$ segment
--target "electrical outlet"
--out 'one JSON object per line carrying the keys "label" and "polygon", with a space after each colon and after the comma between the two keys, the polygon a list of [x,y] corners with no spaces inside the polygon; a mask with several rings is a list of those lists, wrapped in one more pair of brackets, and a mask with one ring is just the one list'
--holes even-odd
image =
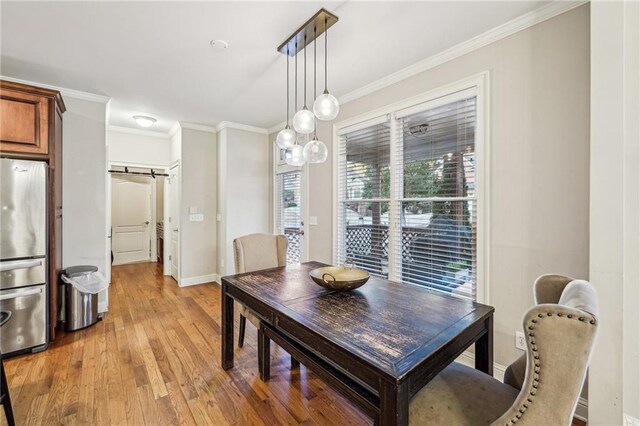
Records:
{"label": "electrical outlet", "polygon": [[515,346],[516,348],[521,350],[526,351],[527,347],[526,343],[526,339],[524,333],[520,331],[515,331]]}

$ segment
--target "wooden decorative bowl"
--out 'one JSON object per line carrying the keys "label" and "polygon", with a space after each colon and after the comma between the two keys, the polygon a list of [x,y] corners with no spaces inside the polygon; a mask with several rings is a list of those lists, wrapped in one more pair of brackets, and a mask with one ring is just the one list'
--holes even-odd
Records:
{"label": "wooden decorative bowl", "polygon": [[369,280],[370,276],[368,272],[357,268],[350,268],[339,266],[330,266],[315,269],[309,272],[310,276],[314,282],[323,287],[332,290],[346,291],[355,289],[360,287],[366,283]]}

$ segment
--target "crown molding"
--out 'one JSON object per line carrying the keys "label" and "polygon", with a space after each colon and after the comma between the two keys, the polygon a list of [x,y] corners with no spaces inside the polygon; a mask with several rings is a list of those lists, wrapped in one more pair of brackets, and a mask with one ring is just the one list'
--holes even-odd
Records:
{"label": "crown molding", "polygon": [[169,132],[168,134],[171,139],[181,128],[180,123],[178,122],[176,122],[172,127]]}
{"label": "crown molding", "polygon": [[0,79],[13,82],[49,89],[58,91],[65,97],[89,101],[106,104],[110,101],[110,97],[66,88],[42,83],[25,80],[2,75]]}
{"label": "crown molding", "polygon": [[237,123],[226,121],[222,121],[215,127],[216,131],[220,131],[224,129],[228,128],[247,131],[252,132],[269,135],[269,129],[264,128]]}
{"label": "crown molding", "polygon": [[267,129],[268,133],[271,134],[279,131],[284,129],[287,123],[287,121],[283,121],[283,122],[277,124]]}
{"label": "crown molding", "polygon": [[587,3],[587,1],[554,1],[470,39],[400,70],[339,97],[340,103],[347,103],[411,77],[502,39],[542,22],[557,16]]}
{"label": "crown molding", "polygon": [[112,131],[120,133],[132,134],[137,135],[152,137],[163,139],[169,139],[170,137],[169,133],[141,129],[112,125],[108,125],[107,128],[108,131]]}
{"label": "crown molding", "polygon": [[178,122],[179,126],[184,129],[188,129],[201,131],[210,133],[214,133],[218,132],[216,127],[208,126],[194,123],[182,122]]}

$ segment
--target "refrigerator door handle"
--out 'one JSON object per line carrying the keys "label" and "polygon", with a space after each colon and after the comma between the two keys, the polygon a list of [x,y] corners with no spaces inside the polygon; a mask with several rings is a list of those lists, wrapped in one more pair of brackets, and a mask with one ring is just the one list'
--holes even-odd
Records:
{"label": "refrigerator door handle", "polygon": [[22,269],[27,269],[35,267],[42,266],[43,262],[43,259],[27,259],[29,260],[24,260],[5,262],[0,262],[0,272]]}
{"label": "refrigerator door handle", "polygon": [[41,287],[34,289],[30,289],[13,293],[9,294],[0,294],[0,301],[8,300],[13,299],[20,297],[30,296],[43,293],[42,292],[42,287]]}

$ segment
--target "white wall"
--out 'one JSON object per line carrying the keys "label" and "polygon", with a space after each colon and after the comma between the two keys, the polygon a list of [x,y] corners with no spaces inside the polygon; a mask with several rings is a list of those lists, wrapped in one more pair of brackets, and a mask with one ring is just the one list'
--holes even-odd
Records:
{"label": "white wall", "polygon": [[[214,281],[217,269],[217,256],[216,215],[217,211],[216,192],[216,162],[216,133],[182,128],[181,145],[181,257],[181,285],[197,284]],[[202,214],[205,219],[201,222],[190,222],[190,208],[195,208],[198,214]]]}
{"label": "white wall", "polygon": [[266,134],[230,128],[219,131],[218,166],[220,183],[218,187],[220,221],[219,226],[219,254],[220,260],[219,275],[234,274],[234,262],[232,246],[233,239],[251,233],[267,233],[271,231],[271,172],[270,145]]}
{"label": "white wall", "polygon": [[218,210],[217,215],[217,234],[218,250],[217,255],[218,275],[222,276],[227,275],[227,231],[227,161],[228,129],[221,129],[217,134],[217,206]]}
{"label": "white wall", "polygon": [[111,128],[107,130],[107,145],[109,146],[108,155],[109,162],[127,163],[136,165],[167,166],[171,163],[171,142],[168,136],[159,133],[157,137],[149,134],[139,134],[114,130]]}
{"label": "white wall", "polygon": [[[63,267],[78,265],[94,265],[106,272],[111,264],[106,252],[108,231],[106,220],[106,182],[107,177],[106,138],[106,104],[66,97],[64,99],[67,109],[63,116]],[[107,294],[104,292],[99,295],[99,311],[105,311],[107,306]]]}
{"label": "white wall", "polygon": [[635,425],[640,424],[640,319],[638,304],[640,297],[640,152],[640,85],[638,81],[640,74],[640,2],[594,2],[591,6],[591,197],[590,213],[591,219],[590,280],[597,287],[601,310],[598,339],[592,359],[589,377],[590,386],[589,423],[596,425],[626,424],[632,424],[630,418],[635,418]]}
{"label": "white wall", "polygon": [[[342,105],[337,121],[348,119],[485,71],[490,70],[490,151],[488,184],[490,191],[490,225],[489,303],[495,307],[495,362],[506,366],[521,354],[514,346],[514,331],[523,329],[521,322],[524,312],[533,304],[532,285],[536,277],[544,273],[555,272],[588,279],[589,218],[589,7],[585,5],[378,91]],[[332,183],[334,170],[331,151],[325,164],[309,166],[309,215],[318,217],[318,226],[308,226],[310,259],[332,263],[333,207]],[[332,123],[322,123],[318,135],[332,149]]]}

